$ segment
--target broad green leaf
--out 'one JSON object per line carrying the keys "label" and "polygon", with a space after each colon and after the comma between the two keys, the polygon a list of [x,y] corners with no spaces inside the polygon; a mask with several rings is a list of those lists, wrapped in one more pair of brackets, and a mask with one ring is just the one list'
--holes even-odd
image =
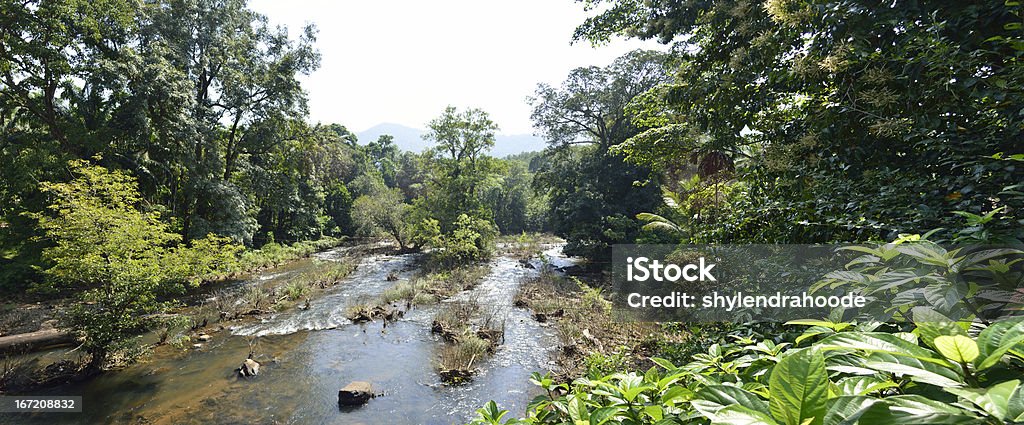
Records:
{"label": "broad green leaf", "polygon": [[969,401],[990,415],[1000,419],[1007,419],[1008,405],[1011,397],[1019,387],[1020,382],[1017,380],[1012,380],[995,385],[985,389],[971,388],[945,388],[946,391],[959,396]]}
{"label": "broad green leaf", "polygon": [[607,406],[596,409],[589,415],[589,423],[592,425],[600,425],[605,423],[626,409],[622,406]]}
{"label": "broad green leaf", "polygon": [[672,386],[665,391],[661,396],[662,403],[668,405],[672,405],[686,400],[692,397],[694,393],[690,389],[680,386]]}
{"label": "broad green leaf", "polygon": [[830,335],[835,333],[835,331],[829,328],[822,326],[813,326],[808,328],[799,336],[794,341],[797,346],[803,341],[809,338],[822,335]]}
{"label": "broad green leaf", "polygon": [[1015,317],[1009,319],[1005,319],[992,324],[981,332],[977,338],[979,353],[977,368],[983,370],[994,366],[1006,352],[1021,356],[1024,352],[1024,317]]}
{"label": "broad green leaf", "polygon": [[962,379],[958,369],[953,369],[954,365],[945,366],[911,357],[878,352],[869,354],[863,361],[863,365],[878,372],[889,373],[907,377],[918,382],[944,387],[963,387]]}
{"label": "broad green leaf", "polygon": [[823,320],[808,319],[792,320],[784,324],[789,325],[821,326],[837,332],[852,326],[852,324],[843,322],[835,322]]}
{"label": "broad green leaf", "polygon": [[896,248],[899,252],[910,256],[922,263],[945,267],[951,266],[953,262],[945,249],[931,242],[917,242],[915,243],[901,244]]}
{"label": "broad green leaf", "polygon": [[1019,385],[1010,396],[1007,403],[1006,419],[1015,422],[1024,422],[1024,385]]}
{"label": "broad green leaf", "polygon": [[826,411],[822,424],[825,425],[850,425],[857,424],[858,419],[876,403],[881,402],[881,400],[873,398],[860,396],[841,396],[836,398],[828,400]]}
{"label": "broad green leaf", "polygon": [[589,417],[589,411],[584,400],[577,395],[571,395],[568,396],[567,403],[567,412],[571,420],[575,423],[579,423],[587,421]]}
{"label": "broad green leaf", "polygon": [[894,382],[887,379],[883,379],[873,376],[855,376],[842,379],[836,385],[839,391],[838,395],[847,396],[864,396],[885,389],[899,386]]}
{"label": "broad green leaf", "polygon": [[938,336],[934,341],[937,350],[946,358],[962,364],[974,361],[979,355],[979,348],[976,342],[967,336],[959,335],[953,336]]}
{"label": "broad green leaf", "polygon": [[712,424],[733,425],[779,425],[779,423],[766,413],[753,410],[744,406],[734,405],[725,408],[719,411],[711,420]]}
{"label": "broad green leaf", "polygon": [[1024,251],[1016,249],[990,249],[971,253],[965,256],[954,266],[953,271],[956,272],[964,270],[994,258],[1006,256],[1018,256],[1024,253]]}
{"label": "broad green leaf", "polygon": [[633,402],[639,395],[645,391],[655,389],[651,386],[645,385],[641,386],[629,388],[622,392],[622,395],[625,400],[629,402]]}
{"label": "broad green leaf", "polygon": [[705,387],[698,391],[691,402],[693,408],[706,416],[711,417],[725,407],[732,405],[741,405],[762,412],[768,412],[768,403],[752,393],[737,387],[725,385],[715,385]]}
{"label": "broad green leaf", "polygon": [[967,335],[961,326],[939,313],[929,308],[923,307],[917,307],[912,310],[913,314],[913,319],[922,340],[928,345],[934,347],[933,341],[937,337],[944,336]]}
{"label": "broad green leaf", "polygon": [[668,360],[662,358],[652,357],[651,361],[668,371],[673,371],[679,368]]}
{"label": "broad green leaf", "polygon": [[650,405],[644,407],[644,411],[649,417],[655,421],[660,421],[664,416],[664,412],[662,407],[657,405]]}
{"label": "broad green leaf", "polygon": [[786,425],[817,425],[821,424],[829,383],[823,355],[818,351],[805,349],[791,354],[783,358],[774,368],[769,379],[769,407],[772,417]]}
{"label": "broad green leaf", "polygon": [[820,341],[816,346],[823,349],[847,348],[873,352],[886,353],[916,358],[925,361],[945,364],[945,360],[937,357],[935,353],[916,344],[911,343],[895,335],[881,332],[867,332],[861,333],[847,332],[830,336]]}
{"label": "broad green leaf", "polygon": [[885,424],[914,425],[945,425],[978,424],[981,420],[969,412],[944,402],[933,400],[917,395],[905,395],[884,398],[882,402],[876,403],[862,414],[859,423],[864,425]]}

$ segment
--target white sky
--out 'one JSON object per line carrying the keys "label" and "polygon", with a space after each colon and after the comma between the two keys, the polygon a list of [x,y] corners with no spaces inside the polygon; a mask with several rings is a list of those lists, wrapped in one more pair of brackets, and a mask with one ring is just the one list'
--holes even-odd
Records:
{"label": "white sky", "polygon": [[570,44],[573,31],[587,16],[582,4],[571,0],[404,0],[250,0],[250,8],[267,16],[272,24],[287,25],[294,39],[305,23],[315,23],[319,30],[317,46],[322,56],[321,68],[302,80],[309,95],[312,121],[341,123],[354,131],[362,131],[381,122],[391,122],[422,129],[449,104],[462,108],[479,107],[488,112],[504,134],[532,133],[529,107],[525,100],[540,82],[559,84],[571,69],[581,66],[608,64],[616,57],[637,47],[665,49],[656,43],[633,40],[617,40],[609,45],[593,48],[587,43]]}

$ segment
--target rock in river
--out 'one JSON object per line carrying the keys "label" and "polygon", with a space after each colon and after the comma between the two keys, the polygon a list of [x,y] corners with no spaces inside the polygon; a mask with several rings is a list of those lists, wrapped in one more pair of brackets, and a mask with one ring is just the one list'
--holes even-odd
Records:
{"label": "rock in river", "polygon": [[374,398],[371,385],[369,382],[359,381],[353,381],[340,390],[338,394],[338,400],[339,406],[355,406],[362,405],[368,402],[369,399]]}
{"label": "rock in river", "polygon": [[238,369],[240,376],[257,376],[259,372],[260,367],[259,363],[251,359],[246,359],[243,363]]}

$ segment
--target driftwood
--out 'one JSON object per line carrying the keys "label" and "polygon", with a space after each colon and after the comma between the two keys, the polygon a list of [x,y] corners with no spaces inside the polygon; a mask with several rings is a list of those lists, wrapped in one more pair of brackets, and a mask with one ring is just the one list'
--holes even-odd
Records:
{"label": "driftwood", "polygon": [[69,345],[74,343],[77,340],[73,334],[53,329],[47,329],[34,332],[5,336],[0,337],[0,353],[21,352],[29,352],[41,350],[46,348]]}

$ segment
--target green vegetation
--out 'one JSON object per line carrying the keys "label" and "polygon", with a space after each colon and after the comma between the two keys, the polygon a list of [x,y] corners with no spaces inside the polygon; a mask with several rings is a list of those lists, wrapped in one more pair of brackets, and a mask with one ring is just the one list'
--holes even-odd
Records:
{"label": "green vegetation", "polygon": [[[1020,317],[990,318],[992,303],[982,293],[1019,290],[1018,256],[1024,244],[1022,141],[1024,103],[1021,98],[1024,12],[1019,2],[895,3],[784,0],[683,2],[600,0],[580,2],[595,13],[576,29],[575,40],[601,44],[619,35],[675,44],[669,55],[634,51],[607,67],[575,69],[559,89],[541,84],[533,101],[535,127],[544,131],[551,145],[540,158],[527,158],[538,169],[534,184],[550,198],[553,230],[568,241],[567,251],[601,261],[612,243],[670,244],[883,242],[843,270],[823,278],[819,287],[844,287],[857,278],[874,296],[922,302],[928,309],[890,311],[893,322],[806,320],[786,324],[661,324],[661,331],[636,335],[618,344],[583,343],[575,324],[584,323],[590,335],[603,330],[596,312],[584,318],[556,319],[565,344],[583,349],[565,377],[534,376],[533,382],[547,393],[531,403],[523,417],[505,423],[743,424],[1016,423],[1024,420]],[[560,279],[545,278],[527,285],[518,300],[540,316],[575,314],[587,291]],[[506,413],[492,402],[478,411],[477,423],[503,423]],[[938,243],[999,243],[1008,250],[947,250]],[[935,284],[919,292],[904,286],[919,278]],[[600,287],[599,275],[583,275],[590,285]],[[577,294],[563,302],[550,299],[565,293]],[[898,244],[921,239],[910,248]]]}
{"label": "green vegetation", "polygon": [[36,217],[46,236],[55,243],[43,251],[43,259],[53,265],[46,270],[48,278],[41,290],[73,292],[80,302],[73,305],[62,318],[62,325],[79,333],[82,338],[84,351],[90,355],[89,368],[99,369],[114,355],[120,355],[122,360],[131,361],[138,353],[135,335],[156,328],[160,321],[151,315],[160,312],[168,305],[160,299],[168,295],[182,294],[188,284],[196,284],[204,277],[226,272],[236,267],[235,254],[240,248],[212,235],[189,246],[166,247],[181,240],[181,235],[169,232],[157,213],[144,213],[137,208],[140,201],[134,180],[121,172],[109,172],[101,167],[88,165],[86,161],[71,161],[68,165],[75,179],[68,183],[43,183],[41,190],[53,196],[54,203],[49,206],[50,214],[40,214]]}
{"label": "green vegetation", "polygon": [[549,377],[536,374],[531,381],[548,392],[530,404],[527,418],[500,422],[502,411],[492,404],[479,411],[479,418],[472,423],[563,423],[567,421],[595,423],[709,423],[720,424],[957,423],[1002,424],[1022,421],[1024,393],[1018,378],[1024,357],[1019,351],[1023,318],[998,320],[974,337],[968,336],[962,324],[931,315],[910,332],[893,333],[880,324],[820,322],[839,331],[801,347],[791,341],[776,343],[764,335],[736,333],[730,343],[710,345],[705,353],[695,354],[690,362],[678,366],[665,359],[652,359],[658,365],[641,374],[617,373],[593,379],[581,378],[569,384],[558,384]]}
{"label": "green vegetation", "polygon": [[[448,108],[430,124],[433,148],[421,154],[399,151],[389,135],[363,145],[341,124],[310,124],[306,96],[298,80],[319,67],[315,27],[305,27],[295,37],[248,8],[245,1],[125,1],[31,0],[0,5],[0,141],[0,294],[19,302],[42,301],[67,311],[59,326],[82,335],[91,368],[133,360],[137,339],[148,330],[168,327],[160,321],[188,290],[249,271],[272,267],[339,244],[346,236],[389,236],[403,253],[430,247],[435,267],[468,267],[491,256],[498,231],[517,232],[542,229],[547,223],[545,205],[530,186],[533,174],[519,162],[488,157],[497,127],[483,110]],[[312,285],[294,281],[285,288],[252,287],[242,296],[250,312],[284,308],[308,296]],[[435,292],[418,290],[411,296],[424,303],[441,297]],[[249,314],[224,306],[227,317]]]}
{"label": "green vegetation", "polygon": [[441,378],[445,383],[455,385],[465,383],[470,380],[476,371],[473,367],[474,363],[484,360],[485,356],[494,352],[497,346],[504,342],[504,323],[498,323],[495,315],[479,305],[475,300],[446,303],[435,316],[432,325],[432,332],[441,336],[446,343],[440,350],[437,366]]}
{"label": "green vegetation", "polygon": [[489,271],[487,265],[473,264],[447,268],[441,271],[434,271],[422,270],[410,280],[400,281],[393,286],[383,291],[377,299],[349,307],[346,312],[346,317],[357,322],[372,320],[394,314],[396,306],[403,304],[407,307],[435,304],[460,292],[471,289],[476,286]]}
{"label": "green vegetation", "polygon": [[[866,283],[864,293],[900,301],[922,296],[926,303],[896,302],[889,313],[905,322],[882,323],[872,319],[848,321],[833,319],[796,320],[785,324],[695,325],[687,328],[691,334],[681,342],[657,341],[656,348],[664,358],[649,357],[654,366],[642,373],[624,372],[636,365],[621,348],[610,352],[599,349],[583,357],[583,377],[563,382],[537,374],[532,381],[548,393],[530,403],[526,417],[504,423],[553,423],[574,422],[758,424],[919,423],[1015,423],[1024,419],[1024,389],[1019,388],[1024,365],[1024,317],[1005,317],[987,321],[985,314],[999,301],[961,295],[959,286],[968,283],[977,291],[992,292],[1017,285],[1021,274],[1007,266],[1019,262],[1023,251],[1012,249],[948,251],[909,235],[894,243],[855,249],[864,254],[850,262],[849,269],[825,275],[815,287],[840,287],[856,280]],[[555,307],[533,302],[549,298],[557,283],[540,286],[527,285],[521,298],[537,311]],[[600,292],[583,287],[577,301],[561,301],[556,307],[568,313],[589,310],[580,305],[601,300]],[[558,323],[563,330],[583,323],[600,330],[597,313]],[[502,412],[488,404],[474,423],[500,423]],[[923,290],[904,287],[911,278],[937,282]],[[955,268],[968,271],[966,277],[953,276]],[[574,338],[563,331],[563,339]]]}
{"label": "green vegetation", "polygon": [[[1019,248],[1024,247],[1024,7],[1018,1],[874,3],[860,0],[709,0],[705,1],[579,0],[592,15],[577,28],[574,41],[602,44],[617,36],[659,40],[674,47],[664,52],[635,50],[606,65],[574,68],[560,85],[540,84],[529,100],[534,126],[550,143],[545,151],[490,158],[498,126],[482,109],[448,107],[427,124],[430,148],[422,153],[402,152],[387,134],[363,145],[340,123],[312,124],[300,79],[319,67],[315,27],[303,28],[296,37],[246,7],[246,1],[27,0],[0,4],[0,290],[14,330],[47,314],[19,310],[17,302],[40,301],[57,306],[60,327],[79,335],[90,372],[139,358],[141,335],[156,330],[161,343],[183,344],[203,322],[182,320],[178,299],[234,274],[276,266],[338,244],[348,236],[388,239],[399,253],[426,251],[422,273],[385,291],[377,301],[350,309],[355,321],[397,314],[391,304],[435,304],[478,283],[499,246],[524,260],[541,248],[527,233],[550,231],[567,241],[564,252],[590,260],[566,278],[546,272],[523,287],[515,302],[559,329],[563,377],[534,376],[544,392],[515,423],[728,423],[801,425],[869,423],[1024,423],[1024,320],[991,316],[991,295],[1020,294]],[[603,269],[615,244],[831,243],[872,242],[847,269],[824,277],[817,289],[863,283],[876,297],[919,300],[928,310],[894,309],[891,323],[820,317],[786,324],[614,324]],[[347,262],[325,264],[278,287],[248,285],[236,294],[221,288],[201,311],[227,320],[290,308],[351,273],[355,265]],[[450,383],[468,379],[476,360],[494,348],[499,332],[492,318],[475,305],[441,308],[434,323],[446,340],[438,365]],[[945,243],[1000,244],[1004,250],[962,252],[941,247]],[[479,423],[499,423],[505,413],[492,403],[480,410]],[[11,380],[23,365],[0,363],[0,385]],[[933,284],[915,293],[903,285],[921,279]]]}
{"label": "green vegetation", "polygon": [[660,194],[654,183],[637,185],[651,178],[650,170],[627,162],[609,150],[641,132],[626,112],[626,107],[633,99],[658,85],[669,81],[669,56],[653,52],[635,51],[620,58],[606,68],[590,67],[574,69],[559,89],[541,83],[531,101],[534,108],[532,117],[535,127],[543,131],[550,144],[540,164],[534,184],[546,194],[549,200],[553,231],[567,241],[566,253],[596,259],[605,259],[610,256],[610,246],[617,243],[632,243],[639,234],[641,225],[634,217],[639,213],[649,211],[659,204]]}

